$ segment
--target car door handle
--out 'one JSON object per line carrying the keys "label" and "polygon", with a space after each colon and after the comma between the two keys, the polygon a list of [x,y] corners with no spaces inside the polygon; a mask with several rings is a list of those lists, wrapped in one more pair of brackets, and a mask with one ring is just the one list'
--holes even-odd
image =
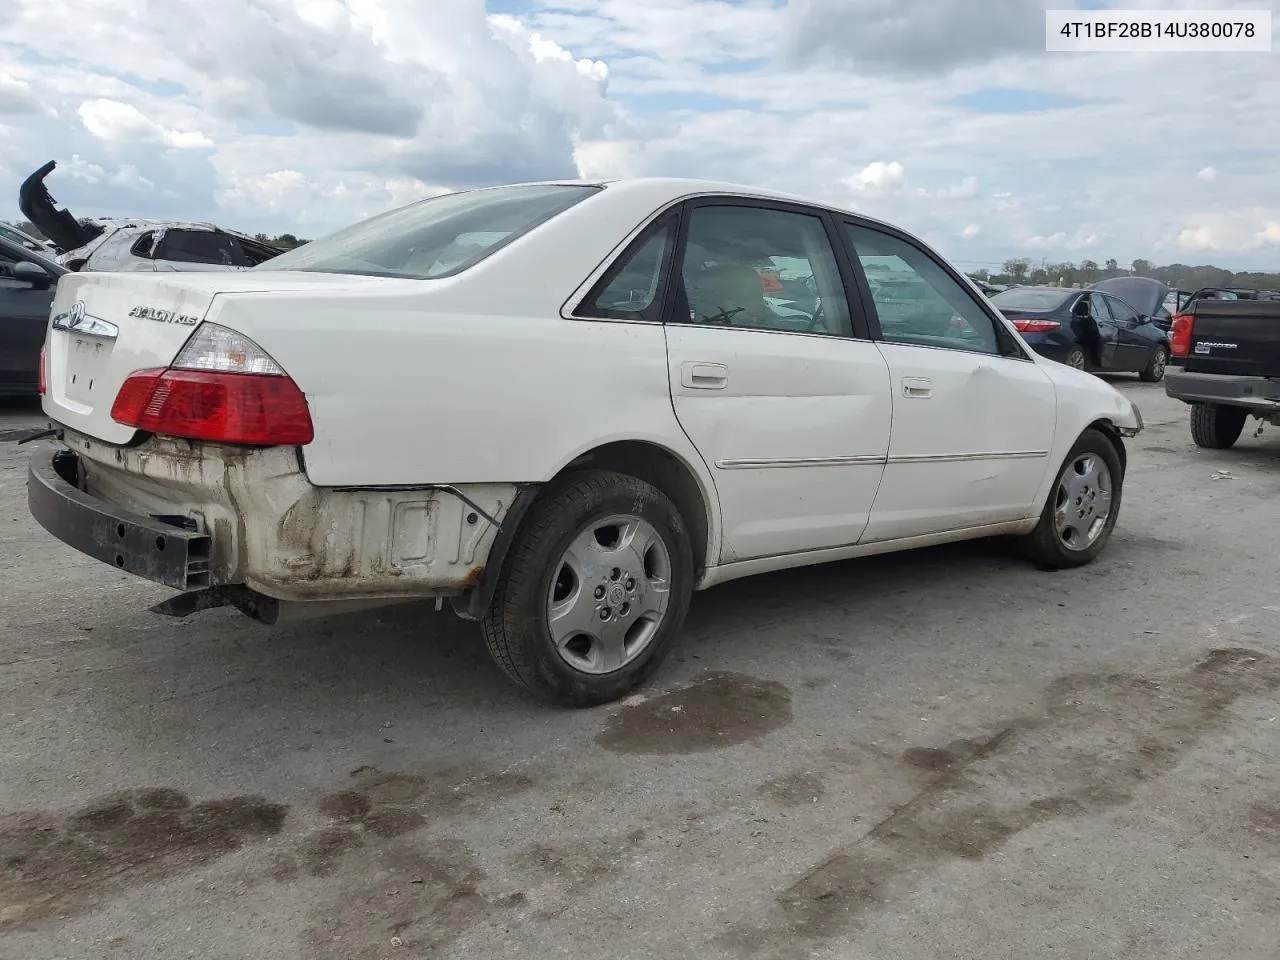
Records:
{"label": "car door handle", "polygon": [[927,398],[931,396],[932,392],[932,381],[922,378],[912,378],[908,377],[903,379],[902,384],[903,396],[909,398]]}
{"label": "car door handle", "polygon": [[683,387],[694,389],[723,389],[727,386],[728,370],[724,364],[707,362],[691,362],[684,362],[681,367],[681,383]]}

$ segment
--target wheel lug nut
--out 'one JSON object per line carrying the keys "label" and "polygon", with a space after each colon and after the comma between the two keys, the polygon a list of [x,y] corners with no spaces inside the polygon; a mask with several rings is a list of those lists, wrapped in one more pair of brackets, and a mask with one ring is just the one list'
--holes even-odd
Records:
{"label": "wheel lug nut", "polygon": [[619,611],[620,615],[624,616],[628,615],[630,608],[630,604],[624,602],[621,606]]}
{"label": "wheel lug nut", "polygon": [[597,586],[594,591],[594,595],[597,600],[604,598],[606,592],[604,586]]}
{"label": "wheel lug nut", "polygon": [[628,578],[625,583],[625,588],[630,591],[635,589],[635,580],[631,578]]}
{"label": "wheel lug nut", "polygon": [[599,618],[603,621],[609,620],[612,614],[611,608],[607,607],[603,607],[599,612]]}
{"label": "wheel lug nut", "polygon": [[613,568],[611,572],[610,578],[613,582],[619,580],[621,576],[621,572],[619,568]]}

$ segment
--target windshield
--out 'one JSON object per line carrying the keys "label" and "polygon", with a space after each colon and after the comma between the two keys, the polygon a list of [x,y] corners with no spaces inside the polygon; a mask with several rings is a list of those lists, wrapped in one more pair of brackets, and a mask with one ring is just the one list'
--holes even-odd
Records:
{"label": "windshield", "polygon": [[990,297],[990,302],[1000,310],[1013,309],[1040,311],[1047,311],[1056,308],[1070,295],[1071,291],[1060,288],[1046,288],[1022,287],[1002,291]]}
{"label": "windshield", "polygon": [[338,273],[418,279],[438,278],[461,272],[508,243],[578,203],[602,188],[582,185],[516,185],[455,193],[424,200],[374,217],[279,255],[253,269]]}

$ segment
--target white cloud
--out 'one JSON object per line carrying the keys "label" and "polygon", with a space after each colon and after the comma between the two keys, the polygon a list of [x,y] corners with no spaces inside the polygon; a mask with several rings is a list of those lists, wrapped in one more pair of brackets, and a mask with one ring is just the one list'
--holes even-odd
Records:
{"label": "white cloud", "polygon": [[1202,253],[1264,249],[1280,245],[1280,211],[1256,209],[1203,213],[1189,219],[1172,239],[1177,248],[1188,253]]}
{"label": "white cloud", "polygon": [[[874,0],[533,0],[489,16],[484,0],[232,0],[217,5],[184,0],[10,0],[0,31],[6,57],[0,80],[0,188],[10,190],[40,161],[60,161],[49,187],[73,212],[193,216],[253,230],[317,233],[427,191],[512,180],[674,174],[756,183],[870,210],[976,263],[1043,251],[1064,257],[1184,257],[1192,247],[1224,265],[1275,267],[1280,188],[1269,171],[1278,135],[1255,119],[1274,110],[1274,65],[1269,58],[1187,54],[1152,84],[1152,57],[1044,56],[1037,35],[1022,28],[1047,1],[997,0],[993,13],[976,19],[960,0],[896,5]],[[1004,113],[960,104],[995,104],[1001,89],[1026,90],[1046,108]],[[1190,171],[1213,188],[1212,218],[1187,186]],[[1214,136],[1169,142],[1184,129],[1212,129]],[[1052,110],[1054,96],[1071,96],[1080,104]],[[1129,0],[1129,6],[1167,6],[1174,0]]]}
{"label": "white cloud", "polygon": [[881,196],[899,188],[905,181],[905,171],[903,165],[896,161],[873,161],[854,174],[844,178],[844,182],[854,191],[873,196]]}
{"label": "white cloud", "polygon": [[641,167],[640,146],[634,143],[605,140],[581,142],[575,145],[574,152],[575,167],[580,178],[588,180],[618,179],[633,176]]}
{"label": "white cloud", "polygon": [[159,142],[181,149],[212,147],[214,142],[197,130],[181,130],[166,128],[145,115],[134,105],[116,100],[101,98],[83,102],[77,111],[85,128],[96,137],[107,142]]}
{"label": "white cloud", "polygon": [[1060,247],[1064,246],[1067,241],[1067,233],[1060,231],[1047,236],[1041,235],[1034,235],[1026,239],[1025,244],[1028,247],[1034,249],[1042,249]]}

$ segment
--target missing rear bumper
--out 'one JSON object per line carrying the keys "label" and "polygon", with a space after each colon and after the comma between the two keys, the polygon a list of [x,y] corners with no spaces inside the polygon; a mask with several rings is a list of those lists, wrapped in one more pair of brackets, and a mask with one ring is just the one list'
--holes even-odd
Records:
{"label": "missing rear bumper", "polygon": [[[45,530],[64,543],[97,560],[153,582],[184,590],[210,586],[210,539],[183,518],[159,518],[135,513],[84,492],[81,488],[79,455],[69,450],[39,450],[32,455],[28,473],[28,503],[31,514]],[[183,520],[182,527],[169,520]]]}

